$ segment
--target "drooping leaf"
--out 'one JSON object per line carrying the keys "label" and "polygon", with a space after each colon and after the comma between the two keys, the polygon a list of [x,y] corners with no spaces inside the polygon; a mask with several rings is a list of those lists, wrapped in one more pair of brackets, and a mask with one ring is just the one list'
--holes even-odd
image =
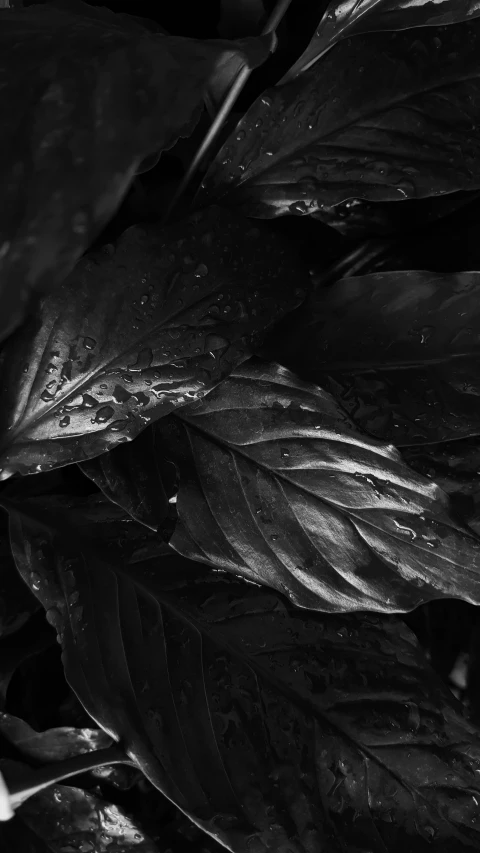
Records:
{"label": "drooping leaf", "polygon": [[[366,614],[320,615],[292,607],[286,599],[270,590],[206,570],[176,556],[120,567],[83,560],[75,542],[67,550],[56,542],[41,566],[44,581],[37,594],[63,637],[65,674],[89,712],[105,730],[115,732],[147,777],[200,826],[236,853],[268,850],[293,853],[321,850],[429,851],[434,840],[438,850],[460,853],[479,846],[478,814],[480,759],[478,731],[462,717],[461,708],[427,666],[410,631],[399,621]],[[29,554],[28,542],[36,527],[18,516],[12,517],[12,538],[16,553]],[[66,558],[74,562],[70,571],[83,613],[81,621],[70,617],[72,584],[63,570]]]}
{"label": "drooping leaf", "polygon": [[137,435],[150,421],[199,396],[226,376],[234,365],[247,358],[266,328],[302,301],[305,291],[297,287],[309,279],[298,256],[276,235],[251,225],[216,206],[162,230],[155,226],[129,229],[120,239],[116,251],[100,264],[85,256],[61,287],[43,300],[36,316],[7,341],[0,373],[2,389],[0,393],[1,424],[0,461],[4,479],[14,472],[32,473],[91,458]]}
{"label": "drooping leaf", "polygon": [[471,20],[480,15],[480,7],[477,0],[441,0],[422,2],[415,0],[345,0],[332,0],[324,12],[324,3],[319,3],[320,11],[322,15],[317,29],[309,45],[296,62],[282,78],[281,83],[288,82],[309,68],[339,41],[358,34],[379,31],[394,31],[427,26],[437,27]]}
{"label": "drooping leaf", "polygon": [[266,219],[287,214],[307,215],[346,201],[354,203],[359,199],[384,202],[431,196],[480,187],[480,144],[475,129],[480,122],[480,73],[478,63],[480,44],[480,20],[436,30],[428,27],[396,33],[371,33],[340,42],[322,61],[293,81],[266,91],[252,106],[220,150],[207,173],[197,202],[205,204],[222,197],[227,204],[239,206],[248,214]]}
{"label": "drooping leaf", "polygon": [[31,758],[41,763],[62,761],[80,754],[106,748],[112,744],[112,740],[104,731],[97,729],[66,727],[59,727],[50,729],[43,732],[37,732],[23,720],[13,715],[6,713],[0,713],[0,734],[20,751],[27,759]]}
{"label": "drooping leaf", "polygon": [[155,433],[147,428],[134,441],[119,446],[112,451],[80,464],[81,470],[101,489],[105,496],[124,509],[135,519],[153,530],[157,530],[168,514],[169,505],[163,482],[160,460],[155,451]]}
{"label": "drooping leaf", "polygon": [[61,785],[56,785],[29,798],[18,810],[14,819],[6,824],[0,824],[0,844],[3,839],[2,850],[9,851],[20,850],[24,853],[68,853],[76,851],[83,853],[160,853],[159,848],[122,809],[80,788]]}
{"label": "drooping leaf", "polygon": [[373,274],[345,279],[328,288],[318,289],[308,306],[297,311],[291,325],[277,337],[273,334],[263,350],[280,359],[304,378],[319,383],[336,397],[360,428],[377,437],[399,446],[455,440],[480,434],[480,383],[478,378],[480,363],[480,274],[476,272],[445,274],[422,271],[403,271]]}
{"label": "drooping leaf", "polygon": [[180,470],[180,483],[176,505],[179,520],[169,543],[179,553],[274,587],[289,596],[295,604],[329,612],[364,610],[387,612],[406,612],[431,599],[454,596],[476,604],[480,602],[480,540],[451,517],[448,498],[435,483],[409,469],[396,449],[360,432],[330,394],[315,385],[303,382],[284,368],[253,359],[232,372],[231,377],[201,401],[156,424],[158,445]]}
{"label": "drooping leaf", "polygon": [[141,27],[131,28],[113,14],[104,18],[39,5],[25,9],[3,10],[0,34],[0,115],[2,119],[0,170],[3,200],[0,222],[0,340],[21,322],[32,292],[50,290],[62,281],[119,204],[143,158],[155,151],[167,149],[181,136],[188,136],[201,113],[204,92],[217,64],[240,49],[230,42],[201,42],[151,33]]}

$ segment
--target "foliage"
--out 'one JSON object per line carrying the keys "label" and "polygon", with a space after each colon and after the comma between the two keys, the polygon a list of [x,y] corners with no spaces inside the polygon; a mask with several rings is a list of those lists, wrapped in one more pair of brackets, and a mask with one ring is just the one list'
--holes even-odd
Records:
{"label": "foliage", "polygon": [[[0,5],[3,206],[0,224],[0,847],[30,853],[264,853],[459,853],[480,848],[480,387],[479,383],[480,147],[480,9],[475,2],[252,0],[169,4],[36,1]],[[248,74],[254,72],[235,102],[225,107],[214,140],[195,158],[220,103]],[[276,33],[260,33],[276,14]]]}

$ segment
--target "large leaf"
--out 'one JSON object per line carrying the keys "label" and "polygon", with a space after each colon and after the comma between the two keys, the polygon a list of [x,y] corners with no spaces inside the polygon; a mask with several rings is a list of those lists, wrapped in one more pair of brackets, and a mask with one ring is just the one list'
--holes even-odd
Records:
{"label": "large leaf", "polygon": [[[237,45],[223,41],[206,43],[150,33],[140,27],[126,27],[122,19],[92,17],[43,6],[2,11],[0,34],[0,114],[3,126],[0,144],[0,174],[3,198],[0,219],[0,339],[20,323],[32,291],[46,291],[59,284],[97,233],[114,212],[144,156],[169,147],[182,135],[188,135],[199,118],[205,88],[218,64],[237,51]],[[269,50],[267,45],[261,47],[265,59]]]}
{"label": "large leaf", "polygon": [[112,740],[104,731],[97,729],[66,727],[60,727],[49,729],[43,732],[37,732],[23,720],[13,715],[6,713],[0,713],[0,734],[20,751],[24,757],[43,763],[63,761],[74,756],[88,752],[106,748],[112,744]]}
{"label": "large leaf", "polygon": [[445,274],[422,271],[402,271],[367,275],[345,279],[328,288],[319,288],[304,311],[302,307],[277,337],[274,332],[263,351],[280,359],[304,378],[321,384],[339,400],[359,427],[381,439],[390,441],[399,446],[445,441],[480,434],[480,274],[476,272]]}
{"label": "large leaf", "polygon": [[341,0],[332,0],[323,12],[324,4],[318,3],[323,13],[318,27],[309,45],[299,58],[279,82],[285,83],[309,68],[316,62],[335,44],[342,39],[363,33],[384,30],[394,31],[425,26],[439,26],[471,20],[480,15],[480,6],[477,0],[436,0],[436,2],[418,2],[418,0]]}
{"label": "large leaf", "polygon": [[160,853],[159,848],[122,809],[80,788],[70,786],[56,785],[31,797],[18,810],[14,819],[0,826],[0,841],[5,852],[16,851],[23,853],[67,853],[79,851],[83,853]]}
{"label": "large leaf", "polygon": [[215,565],[280,590],[301,606],[330,612],[364,610],[388,612],[407,611],[430,599],[454,596],[478,604],[480,600],[480,539],[452,519],[447,496],[436,484],[407,468],[396,448],[362,434],[330,395],[317,386],[302,382],[284,368],[252,360],[235,370],[231,377],[202,400],[155,425],[164,454],[179,466],[180,483],[176,506],[179,520],[169,544],[183,555]]}
{"label": "large leaf", "polygon": [[432,196],[480,187],[480,139],[474,131],[480,120],[480,20],[439,29],[423,28],[396,33],[372,33],[341,42],[322,61],[290,83],[268,90],[253,105],[224,144],[207,173],[198,199],[204,204],[221,197],[251,215],[266,218],[289,214],[311,214],[349,200],[352,205],[363,199],[380,202]]}
{"label": "large leaf", "polygon": [[7,342],[0,374],[0,403],[1,417],[0,464],[4,478],[16,471],[27,474],[94,457],[122,442],[130,440],[152,420],[201,395],[228,374],[234,365],[246,358],[264,330],[287,311],[300,303],[305,292],[294,286],[309,279],[296,252],[289,249],[281,238],[215,207],[161,230],[156,225],[130,229],[121,237],[115,253],[99,264],[85,256],[57,292],[44,299],[37,315]]}
{"label": "large leaf", "polygon": [[15,567],[8,541],[8,534],[5,538],[0,535],[0,637],[5,637],[18,631],[38,608],[38,604],[26,586],[19,577]]}
{"label": "large leaf", "polygon": [[[116,734],[148,777],[194,821],[235,853],[270,850],[282,853],[355,850],[428,852],[434,839],[439,852],[460,853],[479,846],[480,751],[478,731],[463,718],[460,707],[427,667],[410,632],[399,621],[366,615],[321,616],[291,607],[287,600],[273,591],[203,569],[175,556],[124,568],[84,560],[75,542],[65,549],[57,540],[40,565],[44,580],[38,595],[61,636],[67,677],[91,715],[108,731]],[[26,581],[25,560],[37,570],[36,554],[28,547],[36,525],[12,516],[12,540]],[[72,588],[79,594],[74,608],[83,607],[81,618],[71,617]]]}

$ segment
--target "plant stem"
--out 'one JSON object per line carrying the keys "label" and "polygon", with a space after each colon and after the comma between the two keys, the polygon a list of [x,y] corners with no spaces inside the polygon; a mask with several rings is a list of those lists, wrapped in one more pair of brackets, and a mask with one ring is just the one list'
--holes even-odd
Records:
{"label": "plant stem", "polygon": [[8,781],[8,769],[4,774],[9,796],[11,809],[16,809],[29,797],[62,780],[103,765],[119,763],[132,763],[121,747],[116,744],[107,748],[82,754],[66,760],[47,765],[37,770],[32,769],[21,778]]}
{"label": "plant stem", "polygon": [[[202,161],[215,140],[241,92],[251,73],[252,69],[245,65],[239,73],[228,93],[180,183],[162,218],[162,224],[165,224],[169,217]],[[292,0],[279,0],[262,30],[262,35],[274,32],[291,4]]]}

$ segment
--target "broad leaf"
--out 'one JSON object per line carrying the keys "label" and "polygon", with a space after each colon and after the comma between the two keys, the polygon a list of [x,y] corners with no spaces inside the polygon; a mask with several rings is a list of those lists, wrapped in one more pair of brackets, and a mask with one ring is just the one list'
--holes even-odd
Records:
{"label": "broad leaf", "polygon": [[19,576],[12,558],[7,535],[5,539],[0,536],[0,638],[13,634],[21,628],[38,608],[37,602]]}
{"label": "broad leaf", "polygon": [[66,727],[60,727],[49,729],[43,732],[37,732],[22,719],[7,713],[0,713],[0,734],[20,751],[24,757],[43,763],[63,761],[76,755],[106,748],[112,744],[112,740],[104,731],[97,729]]}
{"label": "broad leaf", "polygon": [[[62,637],[66,675],[90,714],[108,731],[116,734],[149,779],[198,824],[235,853],[270,850],[293,853],[322,850],[428,851],[435,839],[439,849],[460,853],[479,845],[480,752],[477,730],[464,719],[459,706],[426,665],[409,630],[402,623],[365,614],[327,616],[296,609],[275,592],[195,566],[177,557],[137,564],[129,569],[82,560],[75,542],[66,550],[57,542],[41,565],[44,581],[38,595]],[[35,526],[12,517],[12,535],[16,553],[32,554],[31,568],[38,568],[28,544]],[[71,618],[71,584],[79,594],[75,607],[83,607],[82,619]],[[66,574],[63,567],[67,558],[74,561]]]}
{"label": "broad leaf", "polygon": [[[169,148],[181,136],[188,136],[199,118],[205,88],[219,62],[239,49],[235,44],[220,41],[205,43],[149,33],[141,27],[129,28],[111,12],[108,18],[65,12],[45,5],[26,9],[2,11],[0,34],[0,115],[2,119],[0,170],[3,199],[0,221],[0,340],[21,322],[32,291],[49,291],[63,280],[96,234],[115,211],[142,159],[156,150]],[[268,46],[263,46],[263,60],[268,54]]]}
{"label": "broad leaf", "polygon": [[201,395],[227,375],[234,365],[246,359],[266,328],[301,301],[305,292],[295,286],[309,278],[297,254],[271,231],[257,228],[215,206],[161,231],[156,225],[129,229],[120,239],[115,253],[100,264],[86,255],[59,290],[44,299],[36,316],[7,342],[0,374],[1,385],[0,400],[1,419],[0,464],[4,479],[16,471],[27,474],[91,458],[135,436],[151,421]]}
{"label": "broad leaf", "polygon": [[480,434],[480,274],[476,272],[445,274],[422,271],[402,271],[366,275],[339,281],[332,287],[317,290],[309,304],[299,310],[277,337],[274,332],[263,351],[283,361],[305,379],[317,382],[334,395],[361,429],[399,446],[445,441]]}
{"label": "broad leaf", "polygon": [[431,599],[454,596],[480,604],[480,539],[452,519],[447,496],[436,484],[408,469],[396,449],[360,432],[330,394],[315,385],[302,382],[283,367],[253,360],[236,369],[230,378],[202,400],[155,425],[164,454],[180,468],[180,483],[176,506],[179,520],[169,544],[183,555],[228,570],[285,592],[295,604],[330,612],[365,610],[388,612],[408,611]]}
{"label": "broad leaf", "polygon": [[268,218],[289,214],[313,214],[348,200],[353,205],[359,199],[383,202],[431,196],[480,187],[480,140],[474,129],[480,122],[480,20],[436,30],[427,27],[396,33],[372,33],[341,42],[319,63],[290,83],[268,90],[253,105],[224,144],[208,171],[198,201],[204,204],[223,196],[230,205],[238,205],[249,215]]}
{"label": "broad leaf", "polygon": [[160,853],[159,848],[122,809],[80,788],[61,785],[56,785],[28,799],[18,810],[15,818],[6,824],[0,824],[0,844],[3,840],[2,850],[9,851],[20,850],[24,853],[68,853],[76,851],[83,853]]}
{"label": "broad leaf", "polygon": [[0,709],[4,709],[6,705],[8,689],[11,681],[17,670],[37,655],[41,655],[55,645],[55,635],[45,621],[43,614],[39,612],[12,636],[0,638]]}
{"label": "broad leaf", "polygon": [[[291,80],[314,64],[334,45],[342,39],[363,33],[385,30],[395,31],[426,26],[439,26],[471,20],[480,15],[480,6],[477,0],[440,0],[421,2],[417,0],[341,0],[332,0],[324,11],[317,29],[309,45],[292,67],[282,78],[281,84]],[[322,11],[325,4],[319,3]]]}
{"label": "broad leaf", "polygon": [[155,447],[155,433],[147,428],[134,441],[121,445],[110,452],[103,454],[80,465],[81,470],[101,489],[105,496],[123,508],[135,519],[153,530],[157,530],[159,526],[168,515],[169,505],[163,482],[161,463]]}

